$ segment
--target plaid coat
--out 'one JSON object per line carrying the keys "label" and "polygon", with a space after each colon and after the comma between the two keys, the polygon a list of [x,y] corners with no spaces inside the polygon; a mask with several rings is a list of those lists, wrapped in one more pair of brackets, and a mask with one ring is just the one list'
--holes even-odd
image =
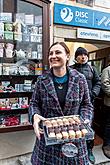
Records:
{"label": "plaid coat", "polygon": [[[63,111],[64,115],[72,115],[77,114],[81,116],[85,119],[93,120],[92,119],[92,117],[93,107],[90,101],[88,86],[85,77],[80,73],[74,69],[72,69],[68,68],[69,73],[69,77],[68,88],[65,100],[65,103]],[[29,112],[30,121],[32,121],[32,116],[37,113],[38,114],[46,118],[61,116],[62,116],[61,109],[55,89],[52,77],[52,74],[50,70],[49,72],[39,77],[37,81],[35,90],[32,96],[32,99],[30,103]],[[44,136],[42,134],[40,142],[37,138],[31,160],[33,165],[89,165],[88,161],[86,145],[85,139],[79,142],[75,144],[78,148],[78,156],[75,158],[68,158],[63,155],[61,151],[61,145],[45,146]]]}

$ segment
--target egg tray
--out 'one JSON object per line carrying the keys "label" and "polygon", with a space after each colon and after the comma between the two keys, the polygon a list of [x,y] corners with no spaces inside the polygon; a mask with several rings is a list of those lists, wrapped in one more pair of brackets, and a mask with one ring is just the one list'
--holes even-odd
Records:
{"label": "egg tray", "polygon": [[[76,142],[80,141],[85,138],[86,140],[90,140],[94,139],[94,132],[91,127],[87,124],[85,124],[83,119],[77,115],[73,115],[69,116],[57,117],[51,118],[47,118],[47,119],[43,121],[43,125],[44,135],[46,146],[50,145],[61,144],[69,142]],[[68,121],[68,119],[72,118],[70,119],[78,118],[80,121],[80,123],[76,121],[74,122],[76,123],[70,124],[73,126],[73,130],[75,131],[74,129],[79,128],[80,131],[80,127],[82,127],[87,130],[87,134],[86,132],[85,136],[83,136],[79,137],[79,138],[75,136],[74,138],[63,138],[63,137],[60,139],[59,140],[56,136],[54,137],[49,137],[49,128],[46,124],[46,121],[50,121],[49,122],[53,121],[55,122],[56,121],[57,123],[57,119],[61,119],[63,122],[66,118]],[[64,124],[65,125],[60,126],[62,125],[58,125],[58,127],[56,126],[54,126],[52,128],[55,132],[56,127],[58,132],[60,129],[60,134],[62,131],[62,129],[66,129],[67,134],[68,132],[68,125]],[[52,124],[54,125],[56,123]]]}

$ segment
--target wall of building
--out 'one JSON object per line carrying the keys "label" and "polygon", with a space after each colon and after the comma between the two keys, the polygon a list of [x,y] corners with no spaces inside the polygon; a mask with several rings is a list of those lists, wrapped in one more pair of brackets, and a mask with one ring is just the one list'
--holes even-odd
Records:
{"label": "wall of building", "polygon": [[[104,44],[100,47],[99,45],[101,45],[100,42],[98,46],[97,41],[95,41],[95,44],[91,44],[85,45],[84,43],[84,39],[83,42],[79,42],[80,38],[79,40],[77,37],[77,28],[81,28],[80,26],[78,27],[66,25],[62,25],[54,24],[54,18],[53,20],[54,14],[54,3],[64,4],[66,5],[75,6],[87,9],[101,11],[109,13],[110,12],[110,8],[106,8],[105,6],[105,9],[103,4],[102,6],[99,2],[99,6],[95,4],[95,1],[93,1],[93,6],[86,5],[79,3],[76,2],[76,0],[53,0],[52,3],[51,7],[52,15],[52,19],[51,23],[52,23],[50,28],[52,32],[51,34],[50,32],[51,38],[52,38],[51,43],[53,42],[60,41],[65,41],[65,39],[67,39],[66,44],[69,46],[71,55],[70,60],[70,65],[73,64],[74,57],[74,53],[77,48],[78,47],[80,46],[87,47],[87,50],[94,51],[92,50],[97,50],[98,48],[100,49],[104,47],[108,47],[109,41],[108,44]],[[86,41],[86,42],[91,43],[92,40],[88,40],[90,41]],[[73,39],[74,45],[73,44],[73,43],[67,41],[72,41]],[[77,38],[78,39],[78,43],[75,42],[77,42]],[[93,31],[96,29],[92,29]],[[100,31],[101,33],[101,28]],[[108,0],[104,0],[106,1]],[[82,2],[81,0],[80,2]],[[97,47],[96,45],[97,43]],[[101,2],[102,4],[102,1]],[[102,42],[103,44],[103,41]]]}

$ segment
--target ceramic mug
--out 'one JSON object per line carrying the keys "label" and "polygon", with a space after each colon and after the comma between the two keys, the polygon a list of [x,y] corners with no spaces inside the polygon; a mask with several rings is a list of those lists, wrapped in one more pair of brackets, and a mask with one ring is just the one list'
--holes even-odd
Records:
{"label": "ceramic mug", "polygon": [[42,53],[38,53],[38,59],[41,60],[42,58]]}
{"label": "ceramic mug", "polygon": [[15,54],[14,55],[13,50],[9,49],[5,49],[7,59],[8,58],[12,58]]}
{"label": "ceramic mug", "polygon": [[37,51],[32,51],[32,58],[37,59]]}
{"label": "ceramic mug", "polygon": [[0,64],[0,75],[2,75],[2,64]]}
{"label": "ceramic mug", "polygon": [[3,66],[3,75],[9,75],[9,73],[10,67],[8,66]]}

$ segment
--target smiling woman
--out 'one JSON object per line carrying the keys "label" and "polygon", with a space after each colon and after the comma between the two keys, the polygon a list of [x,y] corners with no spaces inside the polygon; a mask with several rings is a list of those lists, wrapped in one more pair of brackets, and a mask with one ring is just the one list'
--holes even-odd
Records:
{"label": "smiling woman", "polygon": [[[36,142],[32,156],[32,165],[61,165],[65,164],[67,165],[71,164],[80,165],[89,165],[86,144],[84,137],[81,141],[73,142],[73,149],[74,147],[78,150],[77,151],[76,155],[72,154],[70,150],[68,152],[70,157],[68,157],[68,154],[63,154],[62,145],[62,144],[46,146],[45,142],[44,135],[40,134],[39,127],[39,123],[41,120],[45,120],[45,118],[57,117],[64,116],[74,115],[78,115],[84,119],[90,121],[91,124],[93,107],[90,101],[89,93],[87,83],[84,76],[75,70],[76,69],[69,68],[67,64],[69,59],[70,53],[69,49],[65,43],[63,42],[55,42],[49,49],[49,54],[48,58],[51,69],[47,72],[40,76],[39,77],[36,83],[36,87],[32,96],[29,109],[30,122],[32,122],[37,139]],[[53,131],[51,135],[55,134]],[[65,135],[68,135],[67,131]],[[62,138],[63,134],[63,132],[61,136]]]}
{"label": "smiling woman", "polygon": [[[70,53],[70,51],[66,45],[62,42],[59,44],[58,42],[54,44],[52,44],[54,45],[50,47],[49,52],[49,63],[50,65],[53,69],[54,74],[57,76],[57,75],[58,74],[59,77],[64,76],[66,72],[66,65],[69,59]],[[59,73],[56,73],[55,72],[59,69],[60,71],[61,72],[58,71]]]}

